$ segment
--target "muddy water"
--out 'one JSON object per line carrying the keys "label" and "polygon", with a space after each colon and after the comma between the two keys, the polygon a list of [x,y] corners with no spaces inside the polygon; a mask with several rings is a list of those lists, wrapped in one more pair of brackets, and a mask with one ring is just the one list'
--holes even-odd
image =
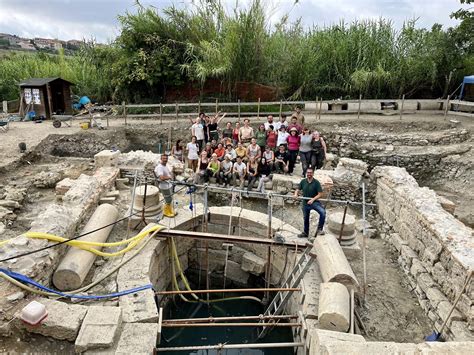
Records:
{"label": "muddy water", "polygon": [[[286,342],[292,342],[293,340],[290,328],[282,327],[275,328],[263,339],[257,340],[257,327],[191,327],[189,328],[163,328],[162,342],[158,347],[164,347],[213,345],[221,343],[236,344]],[[187,303],[181,300],[173,304],[171,302],[166,310],[166,319],[213,317],[246,316],[263,314],[264,310],[263,306],[258,302],[250,300],[234,300],[212,304],[209,308],[206,304]],[[271,348],[267,349],[230,349],[224,350],[224,354],[233,355],[289,355],[294,353],[292,348]],[[189,354],[204,355],[222,354],[222,351],[212,350],[201,350],[199,351],[188,352]],[[186,354],[186,352],[173,352],[169,351],[162,354]],[[227,297],[238,296],[242,295],[225,294]],[[256,321],[244,321],[247,322],[258,322]]]}

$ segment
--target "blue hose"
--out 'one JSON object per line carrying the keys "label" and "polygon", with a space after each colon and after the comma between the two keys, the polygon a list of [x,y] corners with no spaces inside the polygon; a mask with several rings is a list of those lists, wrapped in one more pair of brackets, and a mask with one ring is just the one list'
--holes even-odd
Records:
{"label": "blue hose", "polygon": [[4,269],[0,267],[0,271],[9,276],[20,282],[34,286],[44,291],[53,293],[63,297],[83,299],[95,299],[114,298],[138,292],[144,290],[153,288],[151,284],[146,285],[123,291],[104,295],[79,295],[69,294],[54,290],[42,285],[35,281],[25,275]]}

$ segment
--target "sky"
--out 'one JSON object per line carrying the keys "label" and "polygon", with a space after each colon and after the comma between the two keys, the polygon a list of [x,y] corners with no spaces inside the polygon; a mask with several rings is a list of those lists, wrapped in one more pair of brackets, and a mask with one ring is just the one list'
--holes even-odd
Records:
{"label": "sky", "polygon": [[[36,37],[55,38],[64,40],[77,39],[94,39],[99,42],[106,43],[113,40],[120,32],[120,27],[117,19],[117,15],[136,11],[135,0],[0,0],[0,33],[8,33],[30,38]],[[342,18],[347,22],[355,20],[384,18],[392,20],[396,27],[400,28],[405,20],[417,18],[417,27],[431,28],[434,23],[439,23],[446,27],[453,26],[459,22],[448,17],[452,12],[462,7],[458,0],[276,0],[263,0],[271,20],[275,22],[283,15],[289,13],[291,21],[301,18],[304,25],[309,27],[314,25],[323,26],[339,22]],[[178,7],[189,6],[193,0],[140,0],[141,5],[152,5],[159,9],[175,4]],[[221,0],[230,11],[235,5],[237,0]],[[238,0],[239,6],[246,6],[251,0]]]}

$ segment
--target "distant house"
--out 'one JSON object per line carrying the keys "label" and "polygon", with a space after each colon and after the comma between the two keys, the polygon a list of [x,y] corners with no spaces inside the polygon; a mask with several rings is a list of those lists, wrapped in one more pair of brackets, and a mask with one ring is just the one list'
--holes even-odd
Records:
{"label": "distant house", "polygon": [[63,46],[62,41],[56,40],[58,39],[39,38],[35,38],[33,41],[36,46],[41,49],[53,50],[57,50],[62,48]]}
{"label": "distant house", "polygon": [[53,78],[32,78],[24,81],[19,84],[21,92],[20,109],[20,114],[23,115],[29,112],[34,111],[37,117],[42,116],[49,119],[54,114],[72,114],[71,86],[75,84],[58,77]]}

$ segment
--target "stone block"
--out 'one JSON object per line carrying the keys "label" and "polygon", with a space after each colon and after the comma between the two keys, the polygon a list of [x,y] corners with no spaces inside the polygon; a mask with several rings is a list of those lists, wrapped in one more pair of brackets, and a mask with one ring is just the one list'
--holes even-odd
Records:
{"label": "stone block", "polygon": [[426,273],[426,269],[425,268],[420,261],[416,258],[412,259],[412,264],[410,270],[410,272],[415,278],[419,276],[420,274],[425,273]]}
{"label": "stone block", "polygon": [[401,248],[401,257],[404,263],[410,268],[411,268],[413,258],[417,258],[417,254],[407,245],[403,245]]}
{"label": "stone block", "polygon": [[444,294],[436,287],[431,287],[426,290],[426,295],[432,307],[436,309],[439,303],[444,301],[448,301],[448,300]]}
{"label": "stone block", "polygon": [[120,151],[119,151],[104,150],[94,155],[94,159],[95,165],[96,168],[117,166],[118,164],[118,159],[120,155]]}
{"label": "stone block", "polygon": [[121,309],[118,307],[96,306],[89,306],[88,311],[83,321],[82,325],[75,343],[75,351],[79,353],[90,349],[99,348],[107,348],[113,346],[116,337],[121,325]]}
{"label": "stone block", "polygon": [[392,233],[390,239],[390,240],[392,244],[398,252],[400,252],[403,245],[407,245],[407,242],[400,237],[400,234],[396,233]]}
{"label": "stone block", "polygon": [[[463,342],[465,341],[474,342],[474,336],[474,332],[470,331],[466,322],[460,321],[452,321],[449,327],[449,330],[452,335],[451,337],[453,341],[459,341]],[[472,344],[472,348],[474,351],[474,343]]]}
{"label": "stone block", "polygon": [[441,354],[446,355],[468,355],[472,354],[473,345],[472,342],[425,342],[417,345],[417,355],[437,355]]}
{"label": "stone block", "polygon": [[417,344],[410,343],[378,342],[352,342],[348,343],[335,341],[337,342],[327,343],[321,347],[320,355],[327,355],[360,354],[369,355],[392,354],[415,354]]}
{"label": "stone block", "polygon": [[242,270],[241,265],[237,263],[230,260],[227,261],[226,278],[229,280],[241,285],[245,285],[248,283],[249,273],[246,272]]}
{"label": "stone block", "polygon": [[438,198],[438,202],[441,204],[442,208],[451,214],[454,215],[456,204],[451,201],[448,199],[442,196],[438,195],[437,198]]}
{"label": "stone block", "polygon": [[251,273],[255,275],[259,275],[263,273],[265,270],[266,261],[253,253],[247,252],[242,257],[242,269],[243,271]]}
{"label": "stone block", "polygon": [[417,278],[417,282],[421,289],[425,292],[430,288],[436,285],[434,281],[428,273],[420,273]]}
{"label": "stone block", "polygon": [[348,345],[353,343],[366,342],[363,336],[355,334],[351,334],[332,331],[319,329],[312,329],[309,333],[311,340],[311,345],[310,347],[313,354],[319,354],[321,347],[329,343],[338,342]]}
{"label": "stone block", "polygon": [[[132,294],[119,297],[119,304],[122,310],[122,314],[123,322],[128,323],[133,323],[137,322],[146,323],[152,323],[158,321],[158,310],[155,301],[154,292],[151,288]],[[134,287],[138,285],[132,285],[129,287]]]}
{"label": "stone block", "polygon": [[74,182],[75,181],[69,178],[65,178],[57,183],[55,189],[56,195],[63,195],[67,193],[73,184]]}
{"label": "stone block", "polygon": [[156,346],[158,331],[158,323],[152,323],[145,324],[139,323],[128,323],[124,325],[122,332],[118,341],[117,348],[115,352],[116,355],[127,355],[131,354],[138,355],[147,355],[151,354]]}
{"label": "stone block", "polygon": [[74,341],[78,333],[83,320],[86,315],[88,307],[80,305],[75,305],[43,298],[39,298],[35,300],[46,306],[48,313],[48,317],[37,326],[31,326],[26,324],[19,320],[18,322],[21,327],[30,332],[39,334],[57,339],[64,340]]}
{"label": "stone block", "polygon": [[[451,303],[447,301],[441,301],[438,305],[436,311],[440,318],[444,320],[445,320],[449,313],[452,307]],[[463,318],[462,314],[456,309],[454,309],[447,324],[449,328],[450,323],[457,320],[462,320]]]}

